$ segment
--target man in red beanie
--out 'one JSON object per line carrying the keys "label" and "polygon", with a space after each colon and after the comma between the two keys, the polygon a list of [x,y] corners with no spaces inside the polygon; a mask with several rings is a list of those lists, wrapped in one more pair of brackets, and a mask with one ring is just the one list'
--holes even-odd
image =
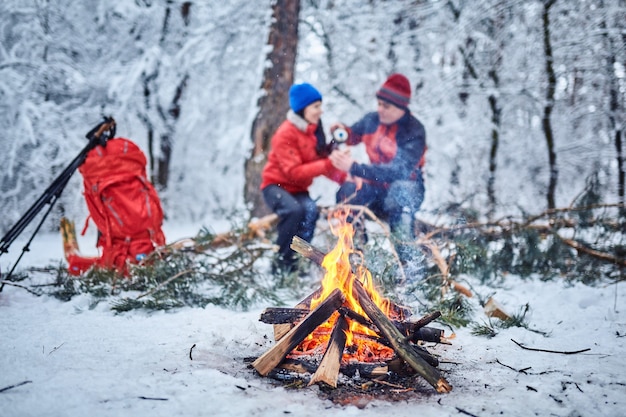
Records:
{"label": "man in red beanie", "polygon": [[[377,112],[370,112],[350,127],[338,123],[331,126],[331,132],[342,126],[348,133],[347,145],[356,145],[363,143],[370,160],[369,164],[358,163],[347,153],[336,153],[329,157],[335,167],[349,174],[348,180],[341,186],[336,196],[338,203],[344,203],[367,206],[378,216],[388,221],[392,232],[400,242],[406,242],[415,238],[415,216],[423,201],[425,191],[422,174],[426,148],[426,138],[424,126],[410,111],[408,107],[411,97],[411,88],[409,80],[402,74],[395,73],[388,78],[376,93],[377,101]],[[410,250],[410,245],[397,245],[398,254],[405,266],[414,261],[414,250]]]}

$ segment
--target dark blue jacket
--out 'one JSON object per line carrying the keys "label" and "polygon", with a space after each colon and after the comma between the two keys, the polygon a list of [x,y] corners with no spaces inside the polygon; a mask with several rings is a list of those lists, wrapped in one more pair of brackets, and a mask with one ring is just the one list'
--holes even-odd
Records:
{"label": "dark blue jacket", "polygon": [[390,125],[384,125],[380,123],[378,113],[374,112],[366,114],[363,118],[349,128],[348,145],[364,144],[371,163],[367,164],[354,163],[350,170],[350,174],[385,186],[395,181],[421,178],[421,169],[425,162],[426,140],[425,129],[421,122],[408,111],[405,115],[395,123]]}

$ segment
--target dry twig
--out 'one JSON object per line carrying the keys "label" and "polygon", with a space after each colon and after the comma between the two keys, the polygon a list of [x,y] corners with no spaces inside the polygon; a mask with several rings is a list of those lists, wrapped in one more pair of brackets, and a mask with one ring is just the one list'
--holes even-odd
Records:
{"label": "dry twig", "polygon": [[566,355],[573,354],[577,354],[592,350],[589,348],[583,349],[575,351],[559,351],[543,349],[527,347],[518,342],[513,339],[510,340],[513,341],[513,342],[523,349],[533,351],[545,352],[549,353],[566,354]]}

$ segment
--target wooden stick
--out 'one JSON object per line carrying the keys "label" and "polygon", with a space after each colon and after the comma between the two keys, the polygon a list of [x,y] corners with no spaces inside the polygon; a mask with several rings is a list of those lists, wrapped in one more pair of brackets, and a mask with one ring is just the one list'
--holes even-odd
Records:
{"label": "wooden stick", "polygon": [[339,313],[356,322],[378,333],[378,330],[370,320],[347,307],[343,306],[339,308]]}
{"label": "wooden stick", "polygon": [[[428,351],[420,346],[411,344],[411,346],[415,352],[429,364],[434,367],[437,367],[439,364],[439,360],[428,352]],[[354,334],[355,339],[362,339],[372,341],[388,347],[393,348],[392,343],[384,337],[379,337],[367,335],[359,334]],[[402,360],[401,358],[398,359]]]}
{"label": "wooden stick", "polygon": [[290,248],[296,252],[320,266],[321,266],[324,258],[326,254],[311,245],[303,239],[297,236],[293,236]]}
{"label": "wooden stick", "polygon": [[337,380],[340,370],[341,360],[345,346],[347,336],[348,324],[344,316],[340,315],[334,327],[330,337],[326,351],[318,368],[311,378],[309,385],[322,382],[333,388],[337,388]]}
{"label": "wooden stick", "polygon": [[371,299],[364,287],[358,279],[354,279],[353,286],[353,294],[358,299],[361,306],[370,319],[379,329],[383,335],[387,338],[398,355],[403,359],[419,374],[428,382],[440,393],[447,393],[453,388],[440,374],[438,370],[429,364],[417,354],[411,345],[395,326]]}
{"label": "wooden stick", "polygon": [[345,296],[340,289],[336,289],[314,310],[309,313],[304,319],[294,327],[269,350],[252,363],[253,367],[262,375],[265,376],[284,359],[291,350],[292,350],[314,330],[323,323],[342,305],[345,300]]}
{"label": "wooden stick", "polygon": [[435,311],[433,312],[428,314],[424,316],[412,324],[413,326],[413,331],[417,330],[418,329],[427,325],[441,316],[441,311]]}
{"label": "wooden stick", "polygon": [[[425,326],[428,323],[442,314],[438,311],[424,317],[416,322],[391,320],[394,324],[402,333],[407,335],[414,344],[419,340],[429,342],[442,343],[443,330]],[[285,331],[281,331],[282,337],[299,321],[303,319],[311,310],[304,308],[267,307],[261,314],[259,321],[268,324],[281,325],[288,324]],[[337,311],[348,319],[355,321],[371,330],[380,334],[379,329],[366,317],[357,313],[346,306],[342,306]],[[388,345],[386,339],[378,342]],[[274,340],[279,340],[279,337]]]}
{"label": "wooden stick", "polygon": [[550,353],[554,353],[567,355],[583,353],[591,350],[591,348],[587,348],[579,350],[573,351],[559,351],[543,349],[527,347],[511,338],[511,342],[512,341],[521,348],[527,350],[542,352]]}

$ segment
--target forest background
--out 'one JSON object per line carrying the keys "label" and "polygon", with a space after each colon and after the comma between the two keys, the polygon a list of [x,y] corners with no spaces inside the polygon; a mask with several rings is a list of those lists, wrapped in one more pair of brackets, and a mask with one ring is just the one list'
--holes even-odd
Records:
{"label": "forest background", "polygon": [[[38,1],[6,0],[0,6],[0,91],[0,231],[6,232],[86,144],[85,134],[107,114],[117,119],[118,135],[134,140],[148,155],[151,179],[157,184],[168,220],[193,222],[200,226],[219,215],[255,212],[244,192],[246,184],[245,162],[253,153],[252,126],[259,113],[259,102],[266,96],[264,70],[270,67],[268,37],[278,9],[298,12],[296,63],[292,81],[313,83],[324,94],[325,126],[339,120],[350,123],[375,107],[375,91],[390,72],[406,73],[414,88],[410,109],[426,126],[428,145],[426,172],[427,192],[423,214],[460,206],[474,210],[482,219],[568,206],[592,186],[603,203],[624,203],[625,44],[626,4],[622,0],[525,1],[495,0],[468,1],[344,0],[190,2],[170,0],[102,1]],[[87,216],[80,175],[74,176],[63,193],[43,229],[55,230],[62,215],[82,222]],[[318,179],[312,191],[321,203],[333,203],[335,185]]]}

